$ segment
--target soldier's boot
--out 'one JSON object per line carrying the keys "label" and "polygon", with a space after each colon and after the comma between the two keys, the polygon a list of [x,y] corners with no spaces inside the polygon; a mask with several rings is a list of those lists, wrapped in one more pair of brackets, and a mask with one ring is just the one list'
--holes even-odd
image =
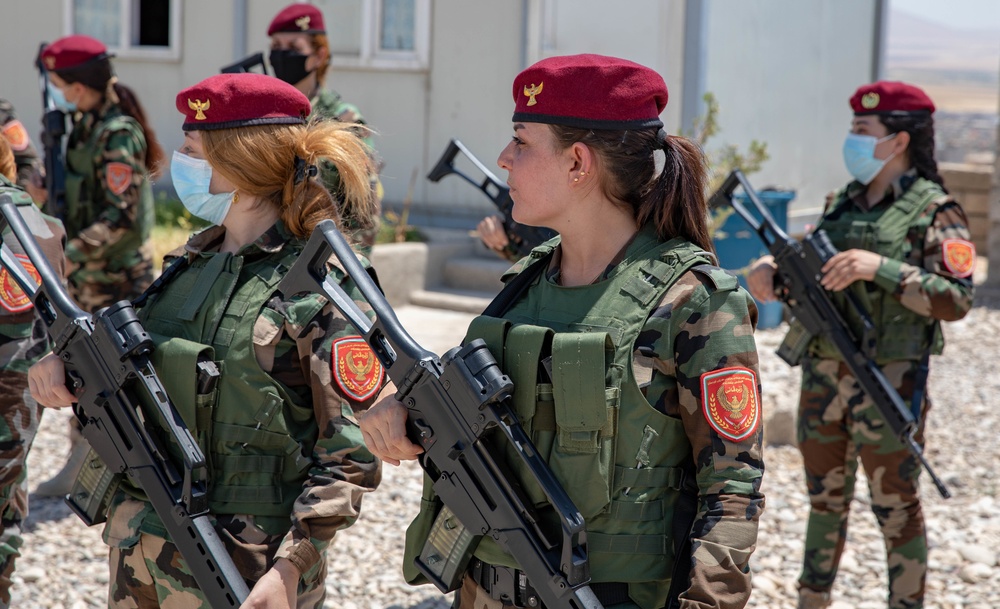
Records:
{"label": "soldier's boot", "polygon": [[89,443],[84,439],[80,431],[71,425],[70,437],[71,443],[70,453],[62,469],[50,479],[40,484],[35,491],[36,496],[51,497],[68,495],[86,460],[90,447]]}
{"label": "soldier's boot", "polygon": [[827,609],[831,604],[831,593],[828,591],[818,591],[803,587],[799,589],[799,596],[797,609]]}

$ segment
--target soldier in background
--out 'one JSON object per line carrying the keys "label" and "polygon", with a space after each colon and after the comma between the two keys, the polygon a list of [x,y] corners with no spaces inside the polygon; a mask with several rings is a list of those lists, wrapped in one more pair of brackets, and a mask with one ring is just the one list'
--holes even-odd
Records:
{"label": "soldier in background", "polygon": [[[106,47],[96,39],[80,34],[57,39],[43,50],[41,59],[49,72],[50,92],[57,106],[72,115],[72,128],[66,150],[66,215],[64,221],[67,234],[68,290],[83,309],[92,312],[121,300],[132,300],[152,282],[153,273],[149,237],[155,221],[150,176],[155,174],[163,158],[162,150],[133,91],[117,81]],[[71,455],[63,471],[36,489],[40,495],[61,495],[68,492],[89,448],[74,427]],[[35,201],[46,199],[46,191],[28,186]]]}
{"label": "soldier in background", "polygon": [[[28,505],[26,459],[37,431],[43,409],[30,394],[26,372],[48,349],[47,336],[41,321],[35,316],[32,302],[14,281],[6,269],[0,269],[0,608],[5,609],[10,606],[12,577],[22,544],[21,527],[28,513]],[[63,253],[65,234],[59,221],[40,212],[26,192],[15,184],[16,162],[7,138],[0,138],[0,194],[11,196],[55,273],[62,274],[65,266]],[[24,250],[8,228],[4,231],[3,240],[36,281],[40,279],[34,267],[24,254]]]}
{"label": "soldier in background", "polygon": [[[367,124],[357,107],[345,101],[339,93],[323,88],[330,62],[330,49],[322,14],[316,6],[297,2],[282,9],[273,19],[268,28],[271,45],[269,61],[276,77],[294,86],[310,99],[313,118],[328,119],[359,125]],[[376,191],[376,207],[361,214],[347,207],[341,210],[344,223],[357,249],[369,257],[380,227],[382,188],[377,166],[371,177],[372,188]],[[340,189],[338,172],[331,163],[320,163],[322,178],[329,191],[339,198]],[[375,155],[371,130],[365,127],[358,127],[358,134],[370,148],[371,154]]]}
{"label": "soldier in background", "polygon": [[42,165],[36,150],[24,125],[17,119],[13,105],[5,99],[0,98],[0,131],[12,152],[17,171],[15,182],[23,188],[34,181],[36,184],[40,182]]}
{"label": "soldier in background", "polygon": [[[753,301],[733,276],[713,265],[705,189],[707,169],[697,143],[667,134],[659,117],[668,99],[663,77],[647,67],[598,54],[546,58],[523,71],[514,81],[513,139],[501,153],[497,164],[507,171],[516,222],[548,227],[560,233],[504,275],[530,274],[522,290],[501,292],[507,310],[474,319],[465,341],[482,338],[516,389],[511,403],[527,432],[586,521],[592,590],[606,608],[657,609],[667,606],[744,608],[752,589],[749,565],[764,504],[758,357],[753,334],[757,312]],[[525,571],[487,534],[478,545],[458,597],[461,609],[537,606],[524,584],[541,575]],[[388,463],[415,458],[422,450],[406,438],[406,406],[387,396],[360,419],[367,446]],[[408,529],[403,569],[409,583],[427,582],[413,565],[440,506],[427,483],[420,513]],[[537,486],[521,485],[542,511],[546,502]],[[544,80],[544,91],[528,88]],[[518,472],[518,460],[507,463]]]}
{"label": "soldier in background", "polygon": [[[930,355],[943,352],[941,322],[962,319],[972,307],[975,252],[963,208],[946,192],[934,156],[933,101],[920,89],[907,83],[882,81],[860,87],[849,100],[855,116],[843,147],[846,168],[855,179],[830,199],[816,229],[826,231],[838,253],[824,265],[822,283],[844,312],[848,309],[845,294],[852,291],[875,321],[875,361],[906,403],[910,404],[919,428],[914,439],[922,446],[930,401],[925,392]],[[923,608],[928,548],[918,486],[920,463],[897,439],[868,395],[859,387],[833,343],[824,336],[813,337],[802,360],[802,385],[798,421],[798,442],[803,458],[811,510],[806,531],[804,565],[799,580],[799,609],[822,609],[831,605],[831,592],[844,546],[859,460],[867,472],[872,507],[885,541],[888,557],[889,609]],[[765,302],[775,299],[775,262],[769,255],[754,264],[747,281],[753,296]],[[844,315],[857,337],[865,336],[860,318]]]}

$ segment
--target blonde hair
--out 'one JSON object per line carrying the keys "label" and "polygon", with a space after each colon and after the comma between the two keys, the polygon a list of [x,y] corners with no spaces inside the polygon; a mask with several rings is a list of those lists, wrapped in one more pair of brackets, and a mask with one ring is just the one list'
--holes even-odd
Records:
{"label": "blonde hair", "polygon": [[[332,218],[340,226],[341,215],[364,217],[373,212],[376,201],[369,177],[374,171],[370,149],[355,133],[357,125],[329,120],[313,120],[304,125],[269,124],[227,129],[202,131],[202,142],[206,159],[213,168],[235,185],[239,192],[255,197],[276,207],[285,226],[297,237],[307,239],[319,221]],[[336,203],[319,178],[319,163],[324,159],[333,164],[339,172],[343,201]],[[296,171],[296,159],[301,159],[301,169]]]}
{"label": "blonde hair", "polygon": [[0,173],[8,179],[11,183],[16,183],[17,179],[17,169],[13,152],[6,138],[0,135]]}
{"label": "blonde hair", "polygon": [[326,34],[315,34],[310,37],[310,42],[313,48],[313,54],[317,53],[321,49],[327,49],[326,59],[315,69],[318,87],[324,87],[326,75],[331,61],[331,52],[328,38]]}

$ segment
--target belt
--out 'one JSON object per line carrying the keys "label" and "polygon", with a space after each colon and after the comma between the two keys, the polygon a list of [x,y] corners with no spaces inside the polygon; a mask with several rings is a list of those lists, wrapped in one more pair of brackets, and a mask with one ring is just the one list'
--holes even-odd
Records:
{"label": "belt", "polygon": [[[541,600],[525,573],[521,570],[485,563],[478,559],[473,559],[468,572],[469,576],[495,600],[499,600],[506,605],[536,608],[541,606]],[[602,605],[606,607],[629,601],[627,583],[599,582],[590,584],[590,587]]]}

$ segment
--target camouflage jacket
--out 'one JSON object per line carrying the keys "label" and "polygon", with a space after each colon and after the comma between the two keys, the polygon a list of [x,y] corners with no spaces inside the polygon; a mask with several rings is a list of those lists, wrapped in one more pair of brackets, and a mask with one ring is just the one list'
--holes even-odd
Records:
{"label": "camouflage jacket", "polygon": [[0,131],[7,140],[13,152],[17,171],[17,184],[24,187],[33,175],[41,171],[41,162],[26,128],[16,117],[13,105],[7,100],[0,98]]}
{"label": "camouflage jacket", "polygon": [[[932,202],[907,236],[902,259],[883,259],[872,284],[888,292],[905,307],[920,315],[943,321],[959,320],[971,309],[974,293],[972,274],[975,259],[968,222],[961,206],[949,196],[945,202]],[[855,181],[848,185],[841,196],[847,199],[844,214],[848,216],[868,209],[865,186]],[[917,177],[915,170],[911,170],[890,185],[883,199],[875,206],[887,209],[904,194]],[[945,256],[958,244],[970,249],[973,254],[972,263],[967,272],[957,270]],[[926,230],[917,230],[922,226],[926,226]]]}
{"label": "camouflage jacket", "polygon": [[[216,525],[246,579],[256,580],[279,558],[288,558],[304,573],[316,567],[336,532],[352,524],[358,517],[362,496],[378,487],[381,475],[380,462],[366,450],[354,414],[371,406],[385,377],[380,367],[373,369],[375,385],[362,391],[347,371],[352,362],[345,362],[359,341],[357,332],[324,297],[313,294],[286,296],[276,291],[255,315],[247,315],[243,323],[252,324],[253,346],[257,364],[283,391],[310,410],[319,431],[307,443],[312,453],[297,456],[310,464],[290,514],[280,517],[263,517],[246,514],[216,514]],[[156,515],[146,503],[120,493],[111,511],[103,537],[110,546],[123,547],[134,545],[142,532],[166,536]],[[234,254],[245,262],[280,258],[284,247],[294,239],[279,221],[254,242]],[[215,226],[194,235],[184,249],[189,260],[219,249],[226,229]],[[349,279],[341,285],[370,316],[374,314]],[[316,312],[307,319],[297,319],[292,312],[306,309]],[[235,370],[225,369],[224,374],[240,374]],[[184,270],[173,281],[183,281]]]}

